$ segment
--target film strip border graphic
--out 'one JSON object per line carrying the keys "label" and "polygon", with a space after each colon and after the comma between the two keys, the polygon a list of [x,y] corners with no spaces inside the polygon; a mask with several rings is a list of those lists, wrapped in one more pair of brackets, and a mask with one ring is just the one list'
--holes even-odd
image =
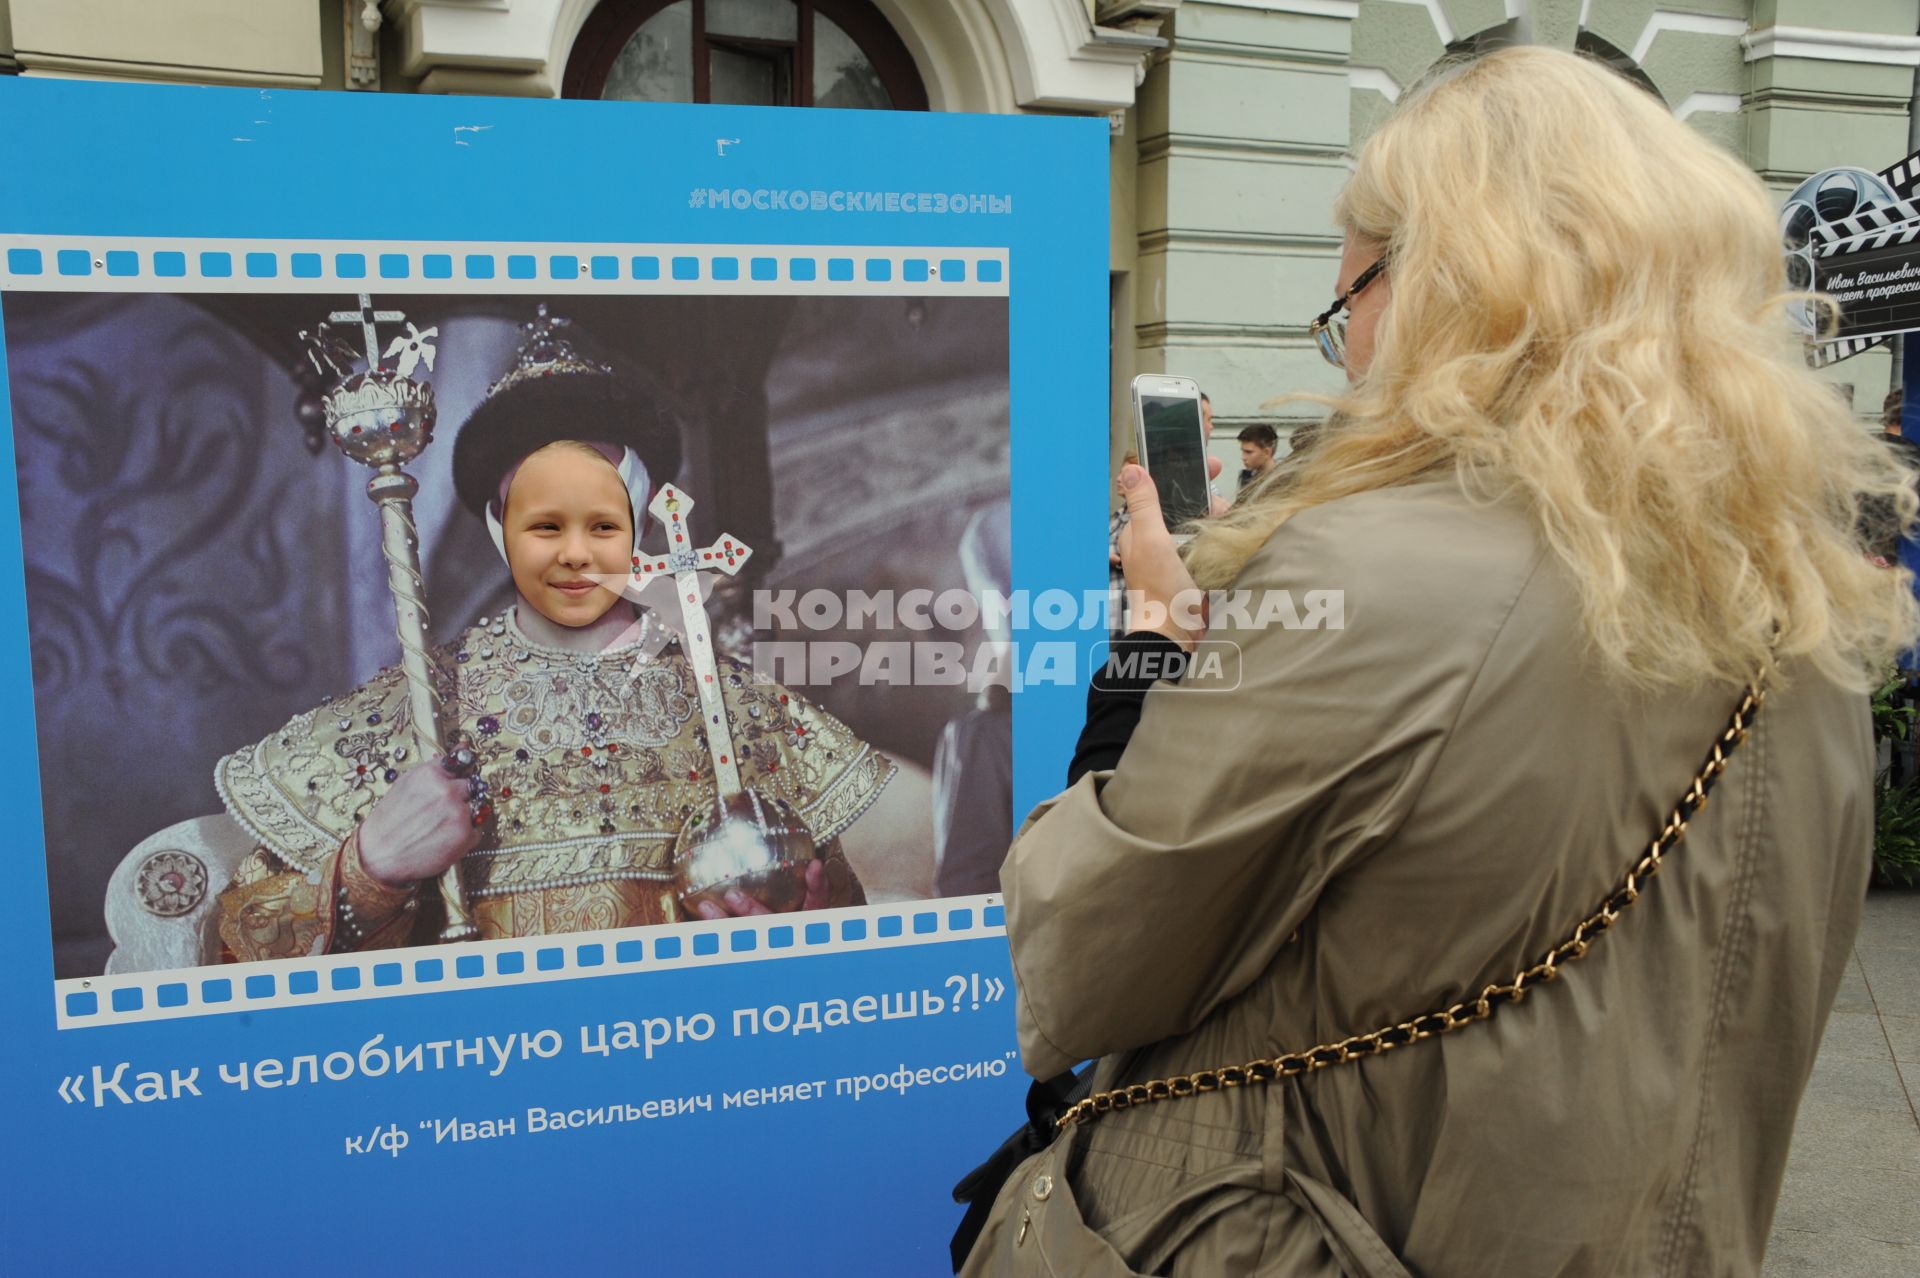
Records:
{"label": "film strip border graphic", "polygon": [[476,989],[782,959],[797,956],[883,949],[1005,935],[1003,902],[997,894],[708,922],[327,956],[311,958],[57,980],[54,991],[58,1029],[71,1029],[413,995],[459,989]]}
{"label": "film strip border graphic", "polygon": [[0,289],[79,292],[422,293],[801,294],[1007,296],[1010,285],[1009,252],[1003,248],[790,245],[279,240],[0,235]]}

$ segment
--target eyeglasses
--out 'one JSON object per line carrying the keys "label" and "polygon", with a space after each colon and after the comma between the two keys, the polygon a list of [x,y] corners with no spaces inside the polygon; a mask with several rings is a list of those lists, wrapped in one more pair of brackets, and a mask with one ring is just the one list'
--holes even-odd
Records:
{"label": "eyeglasses", "polygon": [[1310,323],[1310,331],[1323,357],[1334,366],[1344,368],[1348,312],[1352,299],[1370,284],[1387,265],[1384,256],[1360,273],[1346,291]]}

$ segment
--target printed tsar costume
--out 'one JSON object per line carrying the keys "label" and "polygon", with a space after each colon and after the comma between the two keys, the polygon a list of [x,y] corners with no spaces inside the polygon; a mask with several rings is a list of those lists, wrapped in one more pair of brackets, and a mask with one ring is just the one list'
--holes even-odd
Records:
{"label": "printed tsar costume", "polygon": [[[677,639],[643,610],[630,641],[591,655],[529,641],[510,608],[435,650],[446,732],[470,741],[487,787],[486,838],[461,864],[468,901],[482,940],[672,922],[680,917],[669,859],[688,815],[706,810],[716,790],[691,666]],[[439,934],[441,905],[433,882],[395,889],[373,880],[358,858],[358,823],[415,758],[405,682],[399,668],[387,668],[359,688],[296,717],[268,737],[219,760],[215,780],[227,814],[256,844],[219,898],[219,933],[231,958],[250,960],[431,943]],[[678,469],[679,424],[660,393],[644,380],[583,360],[543,322],[536,325],[515,369],[495,387],[455,440],[454,479],[463,504],[486,519],[504,556],[499,505],[501,479],[525,456],[558,438],[605,441],[625,448],[618,468],[630,494],[638,543],[652,482]],[[747,667],[722,656],[719,669],[744,783],[790,806],[809,827],[827,870],[831,905],[861,904],[865,895],[835,840],[882,792],[896,768],[835,718],[775,683],[756,683]]]}

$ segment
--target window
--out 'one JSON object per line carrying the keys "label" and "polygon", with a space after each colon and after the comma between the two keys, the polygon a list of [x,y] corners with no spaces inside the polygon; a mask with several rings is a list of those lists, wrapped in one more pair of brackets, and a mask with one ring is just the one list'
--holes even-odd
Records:
{"label": "window", "polygon": [[590,16],[576,41],[563,82],[563,96],[628,101],[658,101],[874,109],[927,109],[927,96],[907,49],[885,20],[866,0],[606,0]]}

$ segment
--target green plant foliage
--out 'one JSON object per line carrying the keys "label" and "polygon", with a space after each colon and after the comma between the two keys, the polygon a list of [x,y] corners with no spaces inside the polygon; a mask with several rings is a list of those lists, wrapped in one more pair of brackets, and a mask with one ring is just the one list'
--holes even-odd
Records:
{"label": "green plant foliage", "polygon": [[1897,671],[1890,671],[1872,696],[1872,712],[1874,732],[1877,739],[1886,739],[1898,742],[1908,740],[1912,734],[1916,716],[1920,716],[1920,706],[1900,696],[1910,686],[1907,676]]}
{"label": "green plant foliage", "polygon": [[1879,769],[1875,781],[1875,830],[1873,854],[1877,873],[1885,882],[1912,887],[1920,883],[1920,791],[1912,776],[1897,777],[1901,746],[1912,739],[1920,707],[1910,698],[1908,677],[1892,671],[1872,696],[1872,718],[1876,741],[1889,742],[1890,764]]}
{"label": "green plant foliage", "polygon": [[1910,887],[1920,884],[1920,789],[1910,785],[1889,783],[1883,774],[1876,786],[1874,857],[1877,871],[1885,882]]}

